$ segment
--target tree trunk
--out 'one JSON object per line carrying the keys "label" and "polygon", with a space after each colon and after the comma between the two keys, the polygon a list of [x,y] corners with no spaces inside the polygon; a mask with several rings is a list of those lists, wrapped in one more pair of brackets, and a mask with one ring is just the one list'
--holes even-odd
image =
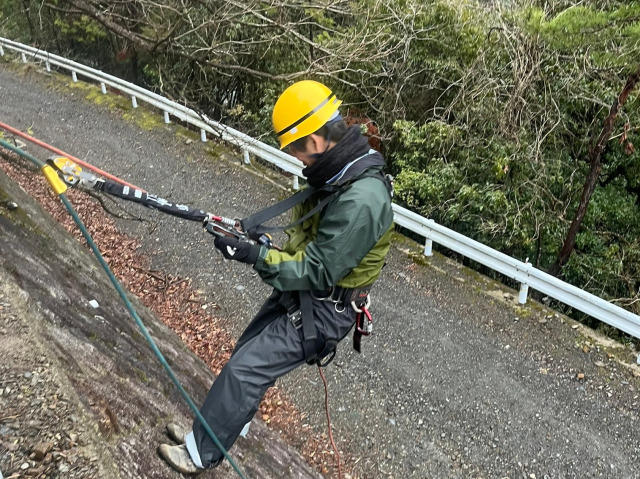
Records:
{"label": "tree trunk", "polygon": [[576,237],[586,213],[588,205],[596,186],[601,169],[601,156],[612,134],[615,121],[619,111],[625,104],[631,92],[640,79],[640,64],[637,70],[630,75],[624,88],[612,105],[608,116],[605,118],[602,130],[595,144],[590,148],[589,155],[589,161],[590,167],[584,185],[580,201],[577,210],[557,259],[548,271],[552,276],[558,276],[563,267],[567,262],[574,248]]}
{"label": "tree trunk", "polygon": [[34,27],[30,13],[31,12],[29,3],[27,0],[23,0],[22,4],[23,10],[29,26],[31,35],[31,40],[35,42],[40,43],[39,38],[36,38],[36,30]]}

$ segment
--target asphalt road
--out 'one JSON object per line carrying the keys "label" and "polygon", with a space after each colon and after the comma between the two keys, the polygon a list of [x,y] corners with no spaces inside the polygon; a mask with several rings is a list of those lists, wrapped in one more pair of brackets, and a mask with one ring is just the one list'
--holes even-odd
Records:
{"label": "asphalt road", "polygon": [[[427,478],[640,478],[640,429],[638,425],[638,370],[619,364],[618,357],[631,362],[633,355],[627,347],[595,340],[569,320],[539,306],[518,309],[502,287],[438,256],[423,262],[412,258],[421,246],[406,240],[397,240],[390,254],[389,262],[373,292],[375,335],[364,340],[363,355],[354,354],[347,340],[341,346],[337,360],[327,369],[335,434],[357,461],[355,471],[361,477]],[[157,125],[149,131],[123,118],[124,110],[112,110],[87,100],[86,89],[72,88],[38,70],[17,68],[0,62],[0,120],[36,136],[165,198],[186,202],[223,215],[241,217],[288,194],[284,189],[241,166],[241,154],[219,147],[209,143],[210,152],[198,141],[188,141],[172,126]],[[132,206],[158,225],[152,232],[147,223],[120,221],[122,229],[142,239],[144,252],[153,258],[153,267],[192,278],[209,300],[219,305],[218,314],[227,319],[237,337],[270,291],[246,266],[225,262],[213,250],[212,239],[198,226]],[[317,431],[324,431],[323,388],[314,368],[301,368],[280,382]],[[49,155],[31,146],[27,149],[43,158]]]}

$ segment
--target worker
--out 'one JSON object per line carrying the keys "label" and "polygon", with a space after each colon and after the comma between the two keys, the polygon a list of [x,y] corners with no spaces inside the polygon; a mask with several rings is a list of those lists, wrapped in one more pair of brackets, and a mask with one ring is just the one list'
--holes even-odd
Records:
{"label": "worker", "polygon": [[[393,226],[390,180],[382,173],[385,163],[381,154],[370,148],[358,125],[347,127],[338,111],[341,103],[329,88],[318,82],[307,80],[294,83],[282,93],[275,104],[272,116],[273,124],[280,146],[304,164],[303,173],[313,194],[292,208],[292,224],[285,231],[289,238],[280,250],[233,237],[216,237],[215,246],[225,258],[252,265],[263,281],[275,289],[239,339],[229,360],[213,384],[201,409],[201,413],[225,449],[229,449],[255,414],[266,391],[277,379],[303,364],[320,364],[335,355],[336,346],[353,329],[360,310],[368,305],[368,295],[372,285],[379,276],[389,249]],[[170,466],[182,473],[195,474],[218,465],[224,458],[197,418],[190,432],[183,436],[173,425],[169,429],[180,445],[160,445],[159,454]]]}

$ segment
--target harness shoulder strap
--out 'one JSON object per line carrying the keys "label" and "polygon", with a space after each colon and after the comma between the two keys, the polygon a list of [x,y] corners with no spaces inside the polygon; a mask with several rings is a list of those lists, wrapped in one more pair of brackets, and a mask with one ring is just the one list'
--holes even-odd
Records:
{"label": "harness shoulder strap", "polygon": [[[310,187],[303,190],[286,199],[246,217],[240,221],[243,230],[247,232],[252,239],[256,239],[266,233],[285,230],[293,227],[305,221],[323,209],[335,197],[334,193],[343,192],[350,187],[350,185],[359,179],[367,177],[374,177],[379,179],[384,182],[391,196],[393,191],[392,183],[386,175],[380,171],[372,172],[366,170],[356,178],[351,178],[341,182],[329,184],[317,189]],[[317,205],[299,219],[287,225],[268,226],[264,226],[265,223],[274,218],[289,210],[320,192],[327,192],[327,195],[318,201]],[[375,150],[371,150],[361,157],[356,159],[353,163],[375,152]]]}
{"label": "harness shoulder strap", "polygon": [[333,195],[329,194],[319,201],[315,207],[302,217],[291,223],[286,225],[266,226],[262,224],[293,208],[298,204],[303,202],[315,194],[322,192],[333,193],[343,188],[340,186],[328,185],[320,189],[308,188],[299,192],[288,198],[272,206],[257,212],[241,220],[241,225],[244,231],[248,233],[250,237],[255,239],[266,233],[285,230],[293,227],[303,222],[318,212],[328,204],[331,200]]}
{"label": "harness shoulder strap", "polygon": [[298,192],[286,199],[250,215],[241,220],[241,225],[244,231],[248,232],[255,228],[289,210],[298,204],[303,202],[318,191],[314,188],[309,187]]}

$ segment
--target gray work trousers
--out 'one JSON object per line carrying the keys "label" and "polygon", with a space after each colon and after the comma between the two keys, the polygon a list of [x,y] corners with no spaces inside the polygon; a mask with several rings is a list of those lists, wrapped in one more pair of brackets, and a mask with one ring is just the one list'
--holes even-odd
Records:
{"label": "gray work trousers", "polygon": [[[257,411],[261,400],[268,388],[274,385],[277,379],[306,362],[300,332],[289,320],[285,309],[280,303],[281,292],[275,290],[240,337],[230,358],[214,382],[200,411],[226,450],[234,444],[246,423],[250,421]],[[320,345],[331,339],[339,341],[346,336],[355,323],[356,313],[349,305],[340,313],[333,303],[313,299],[314,322]],[[216,464],[223,456],[196,418],[193,425],[193,434],[202,464],[206,468]]]}

